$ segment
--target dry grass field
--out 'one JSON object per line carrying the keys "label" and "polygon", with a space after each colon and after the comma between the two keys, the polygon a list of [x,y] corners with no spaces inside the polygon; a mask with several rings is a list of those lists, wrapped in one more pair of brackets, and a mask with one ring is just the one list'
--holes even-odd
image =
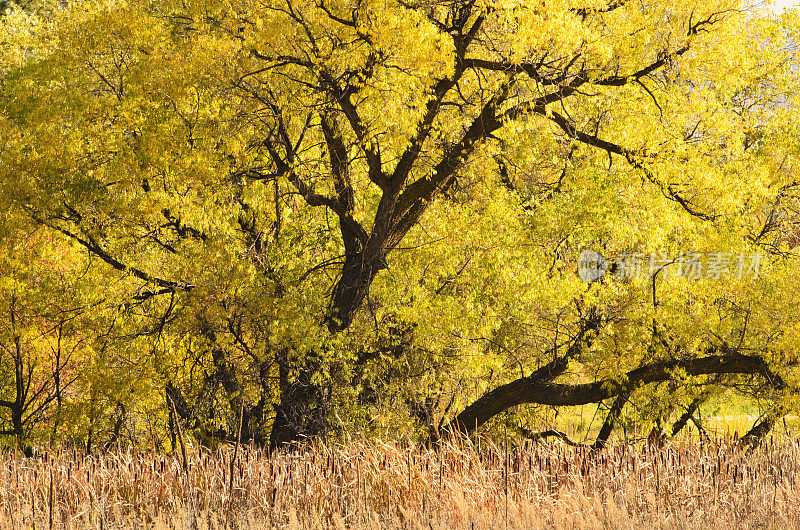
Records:
{"label": "dry grass field", "polygon": [[797,484],[800,465],[800,443],[769,443],[749,454],[728,443],[705,444],[673,443],[658,450],[619,444],[592,455],[587,449],[545,444],[507,449],[482,441],[480,446],[447,443],[437,452],[369,442],[353,442],[347,445],[321,446],[295,454],[283,453],[270,457],[256,449],[188,451],[188,457],[122,452],[90,456],[64,451],[28,458],[16,453],[3,453],[0,480],[0,527],[18,529],[81,528],[372,528],[377,529],[668,528],[800,528],[800,497]]}

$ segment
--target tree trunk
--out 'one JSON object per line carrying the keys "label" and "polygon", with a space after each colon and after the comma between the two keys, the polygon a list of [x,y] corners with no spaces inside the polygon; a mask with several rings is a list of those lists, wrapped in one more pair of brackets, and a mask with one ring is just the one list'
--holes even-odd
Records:
{"label": "tree trunk", "polygon": [[[286,352],[282,352],[279,359],[281,402],[276,408],[276,416],[270,436],[270,451],[285,445],[292,445],[327,432],[327,410],[326,397],[328,390],[312,382],[312,377],[321,367],[316,359],[309,359],[294,380],[289,380],[290,368],[286,358]],[[385,257],[382,252],[365,250],[354,255],[347,256],[341,275],[333,290],[329,312],[325,319],[325,325],[330,333],[339,333],[350,327],[356,314],[367,297],[369,289],[377,273],[386,267]],[[370,259],[365,257],[367,253],[376,256]],[[381,244],[375,244],[376,248],[381,249]]]}
{"label": "tree trunk", "polygon": [[360,255],[352,259],[347,258],[341,276],[334,288],[331,303],[331,309],[326,318],[326,324],[330,332],[337,333],[349,328],[356,313],[362,305],[368,295],[369,289],[377,273],[386,267],[385,257],[381,255],[368,260],[364,259]]}
{"label": "tree trunk", "polygon": [[598,451],[606,446],[612,432],[621,414],[623,408],[629,399],[630,393],[623,393],[618,396],[613,403],[594,443],[591,448],[595,451]]}
{"label": "tree trunk", "polygon": [[281,447],[292,447],[313,437],[323,435],[327,430],[327,397],[325,389],[311,381],[313,376],[316,371],[317,363],[313,362],[301,369],[295,380],[289,381],[289,365],[284,354],[279,361],[281,400],[280,404],[276,407],[276,415],[270,436],[270,452]]}

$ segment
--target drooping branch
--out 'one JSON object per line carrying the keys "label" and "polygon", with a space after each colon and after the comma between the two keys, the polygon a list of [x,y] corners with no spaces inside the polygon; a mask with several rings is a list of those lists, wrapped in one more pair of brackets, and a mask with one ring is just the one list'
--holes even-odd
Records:
{"label": "drooping branch", "polygon": [[166,292],[185,291],[189,291],[193,289],[194,285],[183,282],[162,279],[133,266],[127,265],[114,256],[108,251],[92,236],[86,233],[79,235],[59,225],[45,219],[36,212],[30,209],[27,209],[33,219],[37,222],[52,229],[57,231],[80,244],[90,252],[115,269],[122,272],[129,272],[135,277],[146,282],[151,283],[163,288]]}
{"label": "drooping branch", "polygon": [[674,189],[672,185],[661,182],[641,161],[641,156],[632,150],[610,141],[602,139],[596,135],[577,129],[572,122],[557,112],[549,111],[545,108],[534,108],[534,112],[546,116],[563,130],[570,137],[580,142],[624,157],[631,166],[642,171],[648,180],[660,189],[664,197],[677,203],[689,214],[703,220],[714,220],[716,216],[699,211],[695,205]]}
{"label": "drooping branch", "polygon": [[677,369],[689,376],[735,374],[761,375],[770,385],[779,390],[785,388],[786,384],[781,377],[773,372],[761,357],[731,353],[684,360],[670,360],[657,362],[629,371],[621,379],[609,379],[583,384],[561,384],[537,378],[534,374],[500,386],[486,393],[451,421],[447,429],[468,433],[481,426],[496,415],[514,406],[531,403],[556,406],[574,406],[600,402],[607,399],[631,392],[645,385],[670,380]]}

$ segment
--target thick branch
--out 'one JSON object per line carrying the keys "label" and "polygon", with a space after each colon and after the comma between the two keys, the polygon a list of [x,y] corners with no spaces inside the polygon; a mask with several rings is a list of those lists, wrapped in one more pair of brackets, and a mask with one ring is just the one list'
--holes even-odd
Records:
{"label": "thick branch", "polygon": [[[675,51],[662,54],[656,61],[628,75],[611,75],[590,82],[587,71],[576,75],[570,83],[562,84],[564,75],[557,78],[549,78],[539,73],[534,65],[496,62],[480,59],[464,59],[464,67],[503,71],[513,74],[520,71],[544,85],[558,85],[558,89],[500,115],[498,111],[507,98],[510,84],[506,84],[501,92],[487,102],[480,114],[472,123],[460,141],[453,146],[436,166],[432,177],[420,179],[409,186],[400,198],[398,212],[401,216],[396,228],[391,247],[395,246],[418,220],[438,192],[448,187],[461,164],[473,151],[476,144],[500,128],[506,119],[516,119],[530,113],[547,116],[564,130],[568,135],[581,142],[624,156],[638,168],[652,176],[633,156],[633,152],[615,144],[578,130],[569,120],[556,113],[548,112],[547,107],[576,93],[581,86],[587,83],[603,86],[620,86],[648,75],[662,67],[671,59],[684,54],[689,48],[685,46]],[[699,217],[705,215],[692,210],[691,204],[671,189],[667,196],[678,202],[688,211]],[[422,145],[413,143],[405,155],[414,160],[413,147],[419,149]]]}
{"label": "thick branch", "polygon": [[397,220],[389,246],[391,248],[397,245],[411,227],[415,225],[430,203],[439,191],[449,187],[456,172],[463,162],[472,152],[476,144],[491,133],[500,128],[502,122],[498,114],[500,106],[506,101],[510,84],[506,83],[500,92],[487,102],[459,141],[448,150],[434,169],[434,174],[429,178],[422,178],[409,185],[399,198],[396,214]]}
{"label": "thick branch", "polygon": [[379,186],[381,189],[385,189],[387,184],[386,177],[382,170],[382,163],[380,151],[377,145],[371,141],[368,137],[367,129],[356,107],[351,100],[351,91],[342,90],[331,76],[323,71],[322,78],[324,83],[328,86],[358,139],[366,157],[368,168],[368,176],[372,182]]}
{"label": "thick branch", "polygon": [[353,218],[352,213],[355,204],[354,193],[350,179],[349,166],[346,147],[336,124],[327,114],[322,116],[322,127],[329,154],[332,172],[335,179],[335,186],[337,194],[336,202],[338,203],[339,211],[337,211],[340,221],[340,229],[345,247],[346,255],[355,255],[361,251],[367,239],[367,234],[363,227]]}
{"label": "thick branch", "polygon": [[463,55],[484,22],[484,17],[480,16],[473,24],[468,33],[457,40],[456,45],[457,58],[455,71],[451,77],[441,80],[435,85],[432,98],[427,102],[425,113],[417,129],[410,139],[409,146],[401,157],[392,176],[392,183],[399,188],[405,182],[421,151],[423,145],[430,133],[433,123],[441,108],[443,100],[447,94],[459,81],[468,65],[463,58]]}
{"label": "thick branch", "polygon": [[557,406],[574,406],[600,402],[607,399],[631,392],[644,385],[670,380],[675,370],[683,370],[688,376],[731,374],[757,374],[763,376],[774,388],[783,389],[787,385],[778,375],[773,373],[761,357],[732,354],[725,354],[686,360],[672,360],[653,363],[628,372],[622,380],[608,379],[591,383],[577,384],[560,384],[540,380],[532,376],[521,378],[491,390],[467,408],[450,423],[449,429],[469,432],[481,426],[497,414],[517,405],[529,403]]}

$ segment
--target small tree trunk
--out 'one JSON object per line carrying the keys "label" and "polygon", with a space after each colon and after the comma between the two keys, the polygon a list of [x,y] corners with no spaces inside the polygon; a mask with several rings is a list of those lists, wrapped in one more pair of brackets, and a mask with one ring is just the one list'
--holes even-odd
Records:
{"label": "small tree trunk", "polygon": [[692,417],[699,408],[703,401],[703,398],[695,398],[686,410],[681,416],[673,425],[671,432],[672,437],[676,436],[687,424]]}
{"label": "small tree trunk", "polygon": [[593,451],[599,450],[605,447],[621,414],[623,408],[629,399],[630,393],[624,393],[617,396],[612,405],[608,413],[605,421],[601,428],[596,440],[592,446]]}
{"label": "small tree trunk", "polygon": [[788,413],[786,408],[780,406],[769,411],[745,434],[737,440],[738,445],[743,448],[755,449],[772,429],[777,421]]}

